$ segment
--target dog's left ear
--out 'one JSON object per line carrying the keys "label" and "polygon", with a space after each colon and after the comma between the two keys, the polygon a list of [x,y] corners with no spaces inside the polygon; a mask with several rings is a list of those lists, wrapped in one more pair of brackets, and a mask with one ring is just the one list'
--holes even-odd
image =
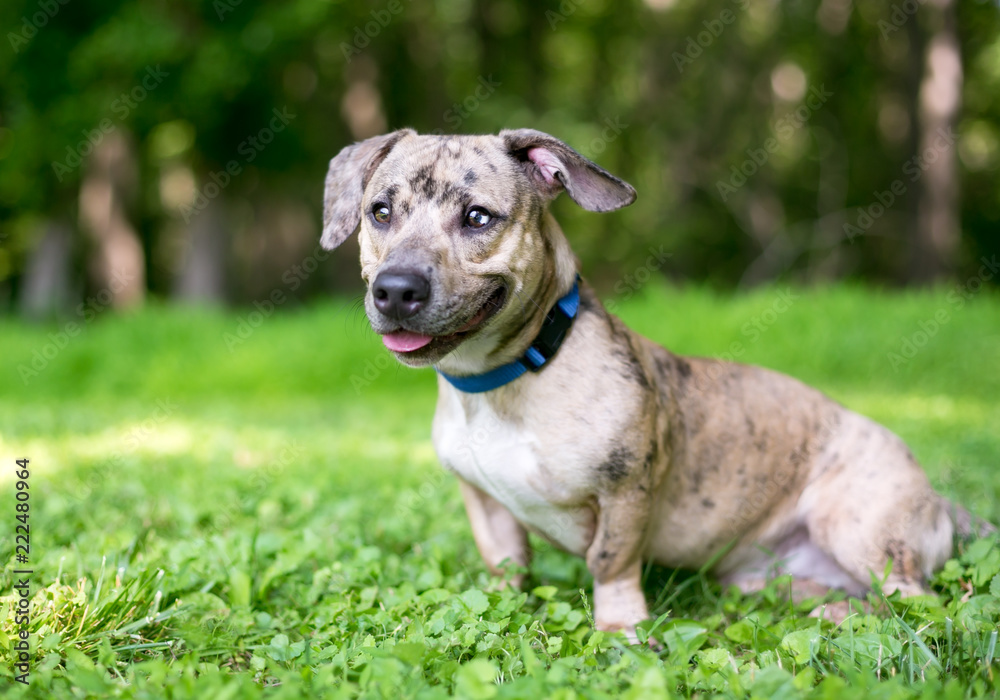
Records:
{"label": "dog's left ear", "polygon": [[631,204],[635,199],[636,193],[633,187],[584,157],[563,142],[546,133],[531,129],[503,130],[499,135],[512,156],[519,161],[529,178],[543,195],[551,199],[564,189],[574,202],[590,211],[603,212],[612,211]]}
{"label": "dog's left ear", "polygon": [[321,239],[321,245],[328,250],[336,248],[356,230],[360,222],[361,214],[360,210],[364,190],[375,171],[399,140],[416,132],[411,129],[402,129],[384,135],[373,137],[347,147],[331,160],[325,182],[324,203],[324,221]]}

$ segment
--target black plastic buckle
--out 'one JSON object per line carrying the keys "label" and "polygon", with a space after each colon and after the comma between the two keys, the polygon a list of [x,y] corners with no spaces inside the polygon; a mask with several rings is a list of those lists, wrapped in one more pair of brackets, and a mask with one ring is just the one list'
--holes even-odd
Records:
{"label": "black plastic buckle", "polygon": [[[537,372],[555,355],[562,343],[568,330],[572,326],[574,319],[563,311],[560,305],[556,304],[548,313],[538,335],[528,351],[521,359],[529,371]],[[541,363],[532,358],[531,348],[535,350],[543,359]]]}

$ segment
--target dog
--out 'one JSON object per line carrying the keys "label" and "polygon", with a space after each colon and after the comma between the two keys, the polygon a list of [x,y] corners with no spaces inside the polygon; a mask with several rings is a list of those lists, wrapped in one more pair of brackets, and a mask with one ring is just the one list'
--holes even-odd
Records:
{"label": "dog", "polygon": [[[586,211],[609,212],[633,203],[636,190],[549,134],[529,129],[505,130],[496,135],[425,136],[407,128],[350,145],[331,160],[325,183],[322,246],[332,250],[358,230],[366,312],[372,328],[403,365],[436,368],[440,392],[431,433],[441,464],[457,476],[474,539],[489,570],[519,586],[530,557],[528,531],[585,560],[593,577],[594,626],[635,637],[635,626],[649,616],[640,580],[644,559],[674,568],[710,568],[722,583],[753,593],[777,575],[791,574],[793,596],[812,597],[836,588],[861,597],[892,562],[882,590],[907,596],[929,593],[927,578],[952,555],[954,535],[993,529],[937,494],[904,442],[890,431],[788,376],[762,368],[674,354],[633,332],[605,310],[592,288],[578,278],[576,257],[547,205],[562,191]],[[846,600],[812,611],[836,621],[849,614]]]}

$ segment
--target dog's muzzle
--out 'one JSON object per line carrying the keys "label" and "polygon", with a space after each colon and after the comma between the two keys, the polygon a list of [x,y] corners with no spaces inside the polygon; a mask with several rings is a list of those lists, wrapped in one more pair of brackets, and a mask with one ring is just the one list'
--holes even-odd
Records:
{"label": "dog's muzzle", "polygon": [[398,324],[397,329],[382,333],[383,342],[387,348],[395,352],[417,358],[450,351],[481,327],[503,307],[506,301],[506,286],[500,283],[478,308],[468,317],[455,320],[452,328],[428,332],[420,328],[415,317],[431,303],[431,285],[426,277],[413,271],[389,269],[380,273],[372,284],[371,291],[374,305],[383,317]]}

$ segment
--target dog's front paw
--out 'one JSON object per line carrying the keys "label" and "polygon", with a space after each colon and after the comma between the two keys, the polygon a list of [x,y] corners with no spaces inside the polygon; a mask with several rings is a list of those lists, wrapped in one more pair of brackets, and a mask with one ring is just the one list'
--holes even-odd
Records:
{"label": "dog's front paw", "polygon": [[639,644],[639,638],[636,632],[636,626],[650,617],[644,595],[639,583],[638,570],[635,576],[606,582],[595,581],[594,594],[594,612],[596,629],[609,632],[623,632],[631,644]]}
{"label": "dog's front paw", "polygon": [[605,632],[614,633],[622,632],[630,644],[635,645],[640,643],[635,624],[616,621],[609,621],[595,620],[595,629]]}
{"label": "dog's front paw", "polygon": [[848,617],[856,611],[852,609],[849,600],[843,600],[826,603],[818,606],[809,613],[809,616],[823,620],[829,621],[838,626],[844,622]]}
{"label": "dog's front paw", "polygon": [[[644,644],[637,631],[637,624],[620,622],[610,622],[597,620],[595,623],[595,628],[601,631],[613,633],[622,633],[625,637],[629,644],[635,646]],[[645,645],[654,651],[658,652],[662,650],[662,644],[652,636],[642,635],[646,637]]]}

